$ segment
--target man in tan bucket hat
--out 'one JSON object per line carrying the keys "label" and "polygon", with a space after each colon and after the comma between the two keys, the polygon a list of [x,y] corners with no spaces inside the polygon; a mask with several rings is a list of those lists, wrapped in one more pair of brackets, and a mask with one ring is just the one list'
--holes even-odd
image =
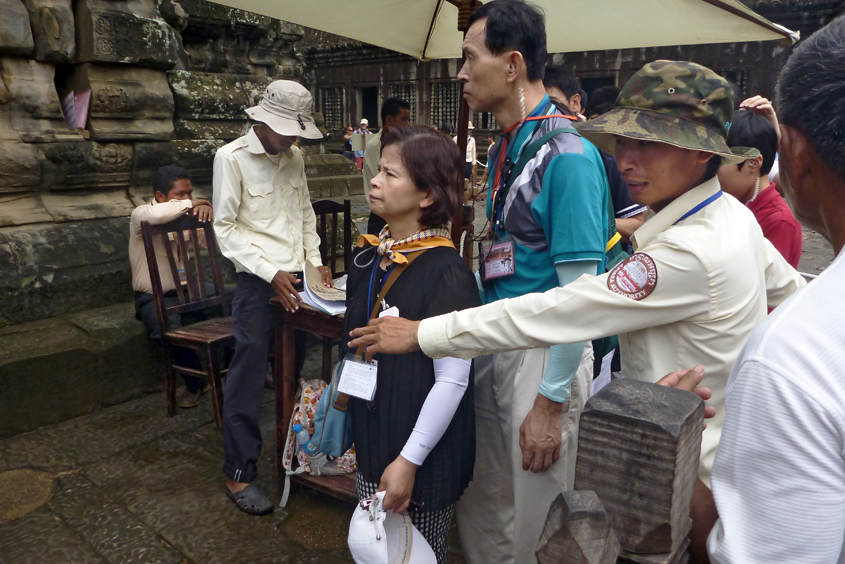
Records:
{"label": "man in tan bucket hat", "polygon": [[[658,61],[645,65],[621,90],[614,111],[576,126],[582,135],[605,151],[615,155],[622,178],[629,184],[633,201],[650,207],[649,218],[631,236],[635,254],[601,276],[583,276],[567,286],[420,321],[389,318],[372,321],[370,326],[353,331],[352,347],[368,343],[367,356],[378,353],[401,353],[420,348],[431,358],[453,357],[468,358],[496,352],[592,340],[619,334],[623,376],[653,382],[669,373],[699,365],[705,369],[702,384],[714,393],[708,404],[717,408],[703,435],[696,507],[707,507],[709,476],[724,421],[724,388],[738,354],[755,326],[767,317],[767,306],[775,307],[806,283],[764,237],[754,217],[744,205],[722,192],[716,174],[721,162],[739,162],[753,156],[752,152],[731,150],[724,141],[733,113],[733,95],[726,81],[710,70],[691,62]],[[693,548],[702,549],[710,527],[705,524]],[[704,522],[713,516],[693,515],[695,521]]]}
{"label": "man in tan bucket hat", "polygon": [[[321,264],[315,214],[312,209],[301,150],[294,145],[298,137],[314,139],[323,137],[312,117],[312,97],[308,90],[296,82],[279,80],[269,84],[259,104],[244,111],[256,122],[247,134],[218,150],[214,161],[213,178],[214,228],[222,253],[234,263],[237,273],[237,285],[232,308],[232,327],[236,342],[235,353],[226,376],[223,412],[224,472],[228,478],[226,494],[245,512],[260,515],[273,511],[273,503],[254,484],[261,447],[259,419],[268,355],[268,348],[274,324],[269,299],[276,295],[288,310],[294,311],[299,296],[294,287],[300,280],[305,261],[309,261],[320,270],[324,284],[331,285],[331,270]],[[304,362],[304,334],[297,335],[297,373]]]}

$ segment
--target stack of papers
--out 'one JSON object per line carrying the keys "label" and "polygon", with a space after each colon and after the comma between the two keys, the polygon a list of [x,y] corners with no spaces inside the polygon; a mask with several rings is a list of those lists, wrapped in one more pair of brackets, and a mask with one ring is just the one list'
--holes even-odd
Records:
{"label": "stack of papers", "polygon": [[299,294],[303,302],[312,306],[331,315],[338,315],[344,313],[346,309],[345,303],[346,297],[346,293],[344,289],[336,288],[328,288],[322,284],[322,278],[320,272],[309,261],[305,261],[303,272],[304,291]]}

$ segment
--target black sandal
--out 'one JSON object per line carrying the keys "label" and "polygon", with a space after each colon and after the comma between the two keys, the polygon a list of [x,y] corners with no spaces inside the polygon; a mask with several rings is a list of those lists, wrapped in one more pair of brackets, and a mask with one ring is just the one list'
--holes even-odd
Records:
{"label": "black sandal", "polygon": [[226,495],[235,503],[238,508],[247,513],[253,515],[264,515],[274,511],[274,503],[257,487],[251,484],[241,491],[233,493],[226,488]]}

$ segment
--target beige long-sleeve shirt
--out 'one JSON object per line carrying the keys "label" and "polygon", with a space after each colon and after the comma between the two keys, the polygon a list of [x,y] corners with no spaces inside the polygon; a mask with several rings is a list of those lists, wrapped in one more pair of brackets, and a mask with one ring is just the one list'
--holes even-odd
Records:
{"label": "beige long-sleeve shirt", "polygon": [[213,192],[214,228],[222,254],[233,261],[238,272],[247,272],[258,276],[269,283],[278,271],[294,272],[301,271],[306,259],[316,266],[322,266],[319,249],[320,239],[316,232],[316,219],[311,203],[304,170],[304,162],[300,149],[294,145],[287,154],[268,156],[253,127],[248,134],[217,150],[213,168]]}
{"label": "beige long-sleeve shirt", "polygon": [[450,356],[468,358],[493,352],[584,341],[619,334],[623,376],[653,382],[671,372],[702,364],[706,370],[702,384],[714,392],[709,404],[717,409],[716,417],[708,420],[702,443],[700,476],[707,484],[724,420],[724,390],[730,371],[750,333],[767,315],[767,306],[775,307],[806,283],[764,237],[750,210],[726,194],[684,220],[679,219],[721,189],[715,178],[688,191],[646,221],[632,236],[635,251],[649,255],[656,269],[656,284],[651,294],[636,300],[612,291],[608,284],[609,274],[582,277],[567,286],[428,319],[422,321],[417,335],[423,351],[433,358]]}
{"label": "beige long-sleeve shirt", "polygon": [[[141,228],[141,222],[146,221],[153,225],[158,225],[168,223],[180,217],[192,209],[192,200],[173,200],[163,203],[159,203],[154,200],[134,209],[130,217],[129,255],[132,276],[133,290],[153,294],[149,268],[146,257]],[[176,286],[173,279],[163,242],[161,237],[154,237],[153,242],[155,254],[162,285],[163,292],[174,290]]]}
{"label": "beige long-sleeve shirt", "polygon": [[381,142],[382,129],[379,133],[373,136],[367,143],[365,147],[363,167],[362,171],[363,175],[365,195],[368,196],[371,187],[370,182],[378,173],[378,169],[380,160]]}

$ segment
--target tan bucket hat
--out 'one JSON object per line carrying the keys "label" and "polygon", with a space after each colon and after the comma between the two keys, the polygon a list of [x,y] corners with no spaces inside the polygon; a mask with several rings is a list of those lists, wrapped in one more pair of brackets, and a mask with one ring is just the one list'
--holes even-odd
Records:
{"label": "tan bucket hat", "polygon": [[728,128],[733,117],[734,96],[728,82],[710,69],[691,62],[661,60],[647,64],[628,81],[618,96],[614,110],[585,122],[577,122],[574,127],[586,138],[606,153],[614,154],[616,136],[659,142],[687,149],[714,153],[722,157],[723,164],[737,164],[760,155],[758,150],[746,148],[728,148],[726,141]]}
{"label": "tan bucket hat", "polygon": [[309,91],[299,83],[286,80],[277,80],[268,85],[259,104],[244,111],[255,121],[264,123],[280,135],[289,136],[297,136],[309,139],[319,139],[324,136],[317,127],[312,116],[312,97]]}

